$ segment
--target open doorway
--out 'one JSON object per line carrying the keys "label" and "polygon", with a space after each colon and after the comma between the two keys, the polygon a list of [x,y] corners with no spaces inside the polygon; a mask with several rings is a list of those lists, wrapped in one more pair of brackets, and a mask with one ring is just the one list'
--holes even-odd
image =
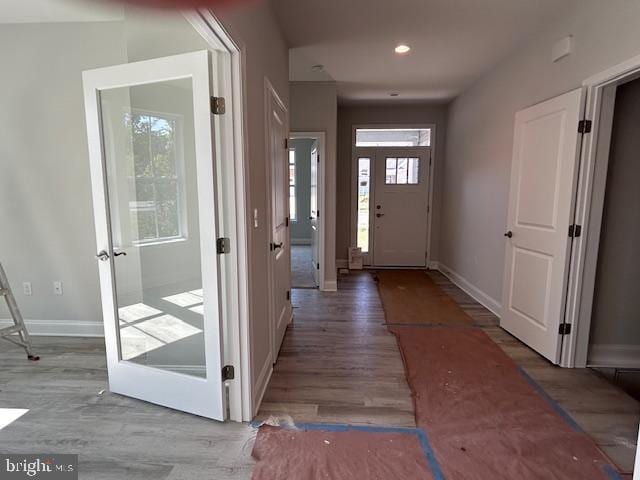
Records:
{"label": "open doorway", "polygon": [[637,322],[640,298],[637,294],[637,286],[640,282],[640,255],[637,250],[640,240],[640,216],[635,213],[640,202],[640,191],[637,187],[637,179],[640,175],[640,164],[637,160],[637,153],[640,148],[640,140],[636,132],[640,117],[640,79],[635,78],[605,90],[603,106],[603,117],[609,117],[602,124],[599,132],[604,142],[599,185],[594,188],[594,214],[599,216],[599,235],[593,230],[593,237],[586,239],[592,248],[595,269],[587,361],[587,365],[596,369],[636,398],[640,400],[640,326]]}
{"label": "open doorway", "polygon": [[322,289],[324,274],[323,260],[324,242],[323,218],[321,205],[324,198],[323,189],[324,184],[322,162],[324,146],[324,134],[320,132],[297,132],[291,134],[289,142],[288,163],[289,197],[289,211],[291,222],[291,284],[292,288]]}

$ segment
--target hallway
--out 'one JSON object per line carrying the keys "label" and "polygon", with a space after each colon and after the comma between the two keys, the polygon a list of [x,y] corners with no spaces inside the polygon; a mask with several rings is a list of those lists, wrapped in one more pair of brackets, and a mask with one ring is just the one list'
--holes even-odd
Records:
{"label": "hallway", "polygon": [[[369,273],[353,273],[340,278],[338,293],[324,293],[308,290],[294,290],[294,322],[289,328],[258,418],[290,416],[294,422],[343,423],[358,425],[415,426],[413,406],[396,340],[383,324],[384,315],[375,283]],[[640,404],[591,370],[572,370],[555,367],[499,327],[497,318],[459,289],[438,272],[427,272],[432,280],[459,304],[462,309],[543,389],[543,396],[548,395],[586,432],[594,439],[598,446],[625,473],[632,472],[638,421],[640,417]]]}

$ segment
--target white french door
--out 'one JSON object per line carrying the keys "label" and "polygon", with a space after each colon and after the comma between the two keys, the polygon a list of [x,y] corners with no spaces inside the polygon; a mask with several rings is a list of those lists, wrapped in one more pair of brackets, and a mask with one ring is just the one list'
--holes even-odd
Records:
{"label": "white french door", "polygon": [[426,247],[427,243],[430,158],[431,151],[427,149],[408,149],[378,148],[375,153],[375,161],[373,191],[373,201],[370,207],[373,239],[373,265],[380,267],[426,267]]}
{"label": "white french door", "polygon": [[87,71],[83,74],[98,257],[110,391],[217,420],[225,420],[225,399],[222,375],[222,327],[220,311],[219,267],[216,249],[216,193],[212,105],[212,60],[209,52],[203,51]]}
{"label": "white french door", "polygon": [[578,132],[578,123],[583,118],[584,96],[582,88],[517,112],[515,122],[515,132],[507,232],[501,326],[552,362],[559,363],[563,336],[559,326],[563,323],[570,245],[569,229],[573,215],[577,170],[581,136]]}

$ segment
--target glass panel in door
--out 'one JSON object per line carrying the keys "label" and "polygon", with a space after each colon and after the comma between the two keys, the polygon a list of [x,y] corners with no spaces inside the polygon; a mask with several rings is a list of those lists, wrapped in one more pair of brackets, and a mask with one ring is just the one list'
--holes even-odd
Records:
{"label": "glass panel in door", "polygon": [[200,240],[194,128],[193,95],[191,77],[142,85],[104,90],[100,92],[109,219],[114,257],[113,266],[120,360],[194,376],[206,378]]}

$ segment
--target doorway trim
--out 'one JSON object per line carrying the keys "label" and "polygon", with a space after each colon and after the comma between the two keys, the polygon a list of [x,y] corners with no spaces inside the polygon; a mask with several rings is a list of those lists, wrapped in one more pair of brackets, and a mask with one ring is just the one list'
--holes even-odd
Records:
{"label": "doorway trim", "polygon": [[[228,418],[234,422],[251,421],[253,417],[253,389],[251,371],[251,304],[249,300],[251,296],[249,277],[251,231],[247,228],[248,182],[248,164],[244,92],[245,74],[243,47],[234,40],[221,23],[209,10],[202,9],[181,13],[197,32],[219,56],[221,68],[219,83],[227,99],[227,112],[219,118],[223,128],[215,134],[221,136],[224,155],[218,155],[218,187],[223,205],[232,207],[222,209],[235,213],[220,219],[220,233],[230,239],[230,253],[221,262],[223,279],[221,283],[222,312],[225,319],[224,346],[224,365],[235,365],[236,378],[227,382],[228,388]],[[233,159],[232,168],[223,168],[222,158]],[[216,96],[222,92],[213,92]]]}
{"label": "doorway trim", "polygon": [[[326,228],[325,228],[328,212],[326,198],[327,198],[326,191],[326,133],[323,131],[291,131],[289,135],[289,139],[315,139],[318,143],[318,153],[320,160],[318,167],[318,202],[320,213],[318,220],[320,233],[319,238],[319,262],[320,266],[319,287],[319,291],[327,291],[326,267],[325,262]],[[332,291],[336,289],[331,288]]]}
{"label": "doorway trim", "polygon": [[593,122],[591,132],[583,137],[582,153],[580,161],[575,216],[572,223],[582,226],[582,236],[575,238],[570,261],[565,322],[574,326],[571,334],[564,339],[560,365],[564,367],[583,368],[588,365],[589,338],[596,277],[597,262],[604,205],[607,172],[615,102],[615,91],[618,85],[640,77],[640,54],[587,79],[582,83],[587,89],[585,117]]}
{"label": "doorway trim", "polygon": [[[353,124],[351,140],[352,153],[351,164],[351,192],[350,211],[351,215],[350,226],[350,247],[355,246],[357,241],[357,206],[358,190],[357,186],[358,172],[358,158],[368,156],[373,150],[387,147],[356,147],[356,130],[370,128],[391,129],[414,128],[430,128],[430,147],[389,147],[394,149],[421,150],[429,151],[431,161],[429,169],[429,174],[427,216],[427,235],[425,247],[427,254],[425,269],[432,268],[432,228],[434,193],[434,182],[437,162],[436,151],[437,125],[432,123],[371,123],[369,124]],[[373,193],[375,196],[375,178],[371,183],[373,187]],[[373,175],[376,166],[372,166],[371,175]]]}

